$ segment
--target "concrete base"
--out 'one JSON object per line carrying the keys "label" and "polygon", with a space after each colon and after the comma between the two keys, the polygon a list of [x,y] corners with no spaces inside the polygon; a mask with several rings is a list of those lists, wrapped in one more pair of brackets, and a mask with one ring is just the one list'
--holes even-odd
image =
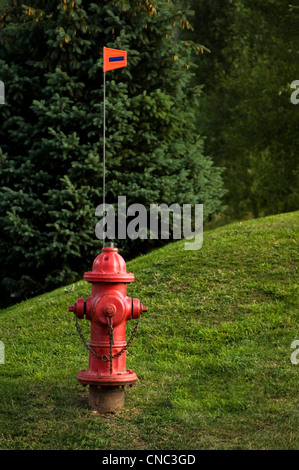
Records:
{"label": "concrete base", "polygon": [[89,385],[89,404],[93,410],[102,413],[114,412],[120,409],[124,406],[124,386],[101,386]]}

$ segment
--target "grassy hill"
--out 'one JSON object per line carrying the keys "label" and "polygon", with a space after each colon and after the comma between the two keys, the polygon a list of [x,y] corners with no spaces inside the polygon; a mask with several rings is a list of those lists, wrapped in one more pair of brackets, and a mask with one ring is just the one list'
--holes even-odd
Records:
{"label": "grassy hill", "polygon": [[[232,224],[204,233],[203,248],[197,251],[184,251],[184,241],[177,242],[127,263],[128,270],[134,272],[136,281],[128,287],[128,295],[139,298],[150,309],[141,319],[137,335],[127,357],[127,366],[137,373],[139,380],[136,386],[126,389],[125,408],[116,414],[103,416],[93,414],[88,407],[87,390],[77,382],[76,373],[88,366],[88,355],[75,329],[74,318],[67,307],[79,297],[90,295],[90,284],[82,281],[0,311],[0,339],[5,343],[5,364],[0,365],[0,449],[82,449],[129,450],[260,449],[298,449],[298,381],[299,365],[291,363],[291,343],[298,338],[298,238],[299,212]],[[80,321],[86,337],[90,327],[88,321]],[[134,326],[133,321],[128,323],[128,337]]]}

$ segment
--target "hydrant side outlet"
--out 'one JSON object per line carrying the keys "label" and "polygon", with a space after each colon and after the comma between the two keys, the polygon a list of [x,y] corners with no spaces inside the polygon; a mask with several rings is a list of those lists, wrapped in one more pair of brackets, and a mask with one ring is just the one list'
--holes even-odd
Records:
{"label": "hydrant side outlet", "polygon": [[75,316],[80,319],[86,318],[91,324],[90,342],[88,346],[89,352],[89,370],[81,370],[76,377],[82,385],[89,385],[89,402],[91,407],[101,413],[119,409],[124,404],[124,386],[134,384],[137,380],[136,373],[126,369],[126,350],[128,346],[126,342],[126,322],[132,319],[138,319],[143,312],[147,311],[147,307],[143,306],[139,299],[127,297],[127,283],[134,282],[134,274],[126,272],[126,263],[115,247],[104,247],[102,252],[94,261],[92,271],[84,273],[84,279],[92,284],[91,296],[84,301],[81,297],[68,309],[74,312]]}

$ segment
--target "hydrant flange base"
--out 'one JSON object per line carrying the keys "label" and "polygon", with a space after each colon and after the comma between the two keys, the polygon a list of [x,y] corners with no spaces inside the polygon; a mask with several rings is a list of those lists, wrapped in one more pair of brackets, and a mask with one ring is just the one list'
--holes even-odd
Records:
{"label": "hydrant flange base", "polygon": [[136,373],[130,370],[120,373],[113,373],[109,375],[97,374],[91,373],[86,370],[81,370],[77,375],[78,381],[83,385],[115,386],[128,385],[134,384],[138,380]]}

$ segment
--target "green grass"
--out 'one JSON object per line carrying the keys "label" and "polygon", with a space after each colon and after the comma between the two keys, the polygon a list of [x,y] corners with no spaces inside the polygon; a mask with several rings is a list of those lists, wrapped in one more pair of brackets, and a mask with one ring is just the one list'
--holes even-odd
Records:
{"label": "green grass", "polygon": [[[127,366],[137,373],[139,380],[136,386],[126,389],[125,408],[115,414],[103,416],[92,413],[88,406],[86,389],[77,382],[76,373],[88,366],[88,355],[75,329],[74,318],[67,307],[79,297],[90,295],[90,284],[82,281],[0,311],[0,339],[5,343],[5,364],[0,366],[0,449],[81,449],[124,450],[271,449],[298,449],[298,380],[299,366],[290,362],[292,340],[299,339],[298,322],[298,280],[297,276],[299,212],[236,223],[205,232],[202,250],[184,251],[184,241],[176,242],[127,263],[128,270],[135,273],[135,282],[128,286],[128,295],[139,298],[150,309],[141,320],[138,332],[127,358]],[[87,321],[80,321],[87,337],[90,325]],[[127,332],[129,337],[134,321],[128,323]]]}

